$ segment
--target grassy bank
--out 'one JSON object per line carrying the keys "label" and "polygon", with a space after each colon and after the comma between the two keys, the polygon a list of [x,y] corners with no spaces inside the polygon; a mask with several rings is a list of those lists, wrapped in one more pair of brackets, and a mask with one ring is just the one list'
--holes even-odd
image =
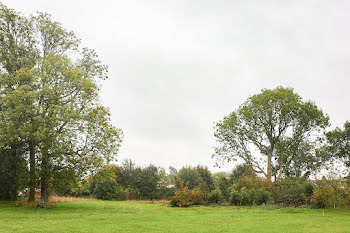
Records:
{"label": "grassy bank", "polygon": [[52,208],[42,209],[31,207],[16,207],[15,203],[5,202],[0,202],[0,232],[116,232],[175,232],[204,232],[210,233],[217,232],[270,232],[283,233],[306,232],[328,232],[332,233],[341,232],[346,233],[350,232],[350,210],[326,209],[323,216],[321,209],[299,209],[289,208],[279,209],[257,208],[243,208],[239,210],[235,207],[206,207],[172,208],[160,203],[154,204],[143,202],[88,201],[75,202],[55,203]]}

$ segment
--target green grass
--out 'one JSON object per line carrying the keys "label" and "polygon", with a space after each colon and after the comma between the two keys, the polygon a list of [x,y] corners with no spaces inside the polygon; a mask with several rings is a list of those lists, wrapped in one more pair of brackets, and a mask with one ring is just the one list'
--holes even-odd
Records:
{"label": "green grass", "polygon": [[203,207],[181,208],[170,208],[163,204],[155,204],[105,201],[93,201],[91,202],[80,202],[56,203],[52,208],[44,209],[32,207],[16,207],[14,203],[0,202],[0,232],[100,232],[128,232],[132,233],[139,232],[164,232],[169,233],[176,232],[187,233],[242,232],[257,232],[261,233],[268,232],[275,233],[309,232],[350,233],[350,210],[328,209],[322,216],[322,210],[316,209],[298,209],[290,208],[278,209],[256,208],[243,208],[239,210],[235,207]]}

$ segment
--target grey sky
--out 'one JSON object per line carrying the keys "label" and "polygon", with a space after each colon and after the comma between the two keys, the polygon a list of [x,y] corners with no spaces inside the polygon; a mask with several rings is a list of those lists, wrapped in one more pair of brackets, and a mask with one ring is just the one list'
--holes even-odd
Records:
{"label": "grey sky", "polygon": [[[212,0],[143,1],[127,0],[123,1],[55,0],[1,0],[8,6],[26,14],[42,11],[52,14],[53,18],[77,33],[85,46],[96,49],[102,61],[109,66],[109,79],[103,83],[102,97],[104,104],[110,107],[114,124],[125,131],[125,140],[118,159],[130,158],[142,165],[153,163],[164,167],[203,164],[214,170],[214,161],[211,156],[215,141],[213,135],[213,123],[234,110],[246,99],[263,88],[273,88],[280,85],[293,87],[302,97],[315,101],[330,117],[332,126],[342,126],[345,121],[350,119],[350,78],[350,1],[342,0],[327,1],[317,0],[284,1]],[[229,170],[233,165],[227,165],[224,169]]]}

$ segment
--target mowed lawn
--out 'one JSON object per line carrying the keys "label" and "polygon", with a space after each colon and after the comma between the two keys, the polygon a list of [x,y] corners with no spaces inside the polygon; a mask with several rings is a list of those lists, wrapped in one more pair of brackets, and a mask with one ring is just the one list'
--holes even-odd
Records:
{"label": "mowed lawn", "polygon": [[285,208],[281,209],[257,208],[243,208],[239,210],[235,207],[207,207],[171,208],[164,204],[156,204],[136,202],[96,201],[90,202],[75,202],[57,203],[50,209],[41,209],[33,207],[16,207],[14,203],[0,202],[0,232],[100,232],[142,232],[187,233],[242,232],[255,232],[259,233],[268,232],[284,233],[305,232],[325,232],[334,233],[339,232],[350,233],[350,210],[326,209],[323,217],[321,209],[305,209]]}

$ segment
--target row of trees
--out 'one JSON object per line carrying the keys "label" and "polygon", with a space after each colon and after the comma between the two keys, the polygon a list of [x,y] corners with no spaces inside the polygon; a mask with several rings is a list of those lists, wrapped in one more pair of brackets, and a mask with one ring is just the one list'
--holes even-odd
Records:
{"label": "row of trees", "polygon": [[93,176],[87,176],[82,179],[77,179],[73,177],[67,182],[61,183],[57,185],[53,186],[53,192],[58,195],[94,197],[105,200],[133,200],[137,199],[142,200],[152,200],[165,199],[173,195],[175,189],[171,185],[173,177],[172,173],[168,174],[162,168],[152,165],[145,167],[136,166],[136,164],[130,160],[126,160],[119,166],[113,164],[102,167]]}
{"label": "row of trees", "polygon": [[171,167],[167,172],[162,168],[152,165],[145,167],[136,166],[132,161],[126,160],[120,165],[108,165],[98,170],[96,174],[81,180],[72,179],[60,185],[55,185],[53,191],[58,195],[93,197],[105,200],[150,200],[169,199],[171,206],[185,207],[192,205],[204,205],[215,204],[245,206],[259,205],[270,203],[283,206],[310,206],[318,208],[333,207],[343,207],[350,206],[350,176],[346,179],[333,178],[314,180],[292,176],[282,178],[275,182],[269,182],[266,178],[257,176],[252,170],[248,164],[241,164],[235,167],[230,173],[222,172],[212,173],[207,167],[201,166],[191,167],[187,165],[178,171]]}
{"label": "row of trees", "polygon": [[0,3],[0,178],[0,199],[16,199],[18,190],[26,187],[30,189],[29,201],[34,201],[35,188],[41,183],[41,206],[47,205],[50,186],[57,179],[63,180],[64,174],[79,177],[114,159],[119,147],[123,133],[111,124],[109,110],[101,105],[99,98],[99,81],[107,78],[107,67],[100,62],[95,52],[86,48],[82,48],[79,40],[74,33],[63,28],[61,24],[52,20],[50,15],[42,13],[26,17]]}

